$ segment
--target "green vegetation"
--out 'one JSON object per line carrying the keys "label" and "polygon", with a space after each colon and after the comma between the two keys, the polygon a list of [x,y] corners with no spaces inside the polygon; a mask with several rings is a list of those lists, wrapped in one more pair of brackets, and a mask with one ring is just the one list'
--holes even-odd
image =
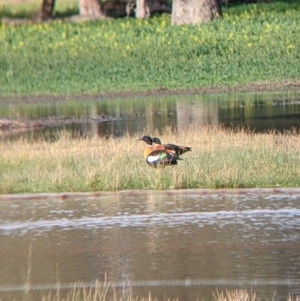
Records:
{"label": "green vegetation", "polygon": [[[145,20],[138,20],[134,18],[82,23],[78,24],[60,21],[44,24],[34,24],[18,26],[0,25],[0,95],[64,94],[97,93],[125,91],[141,91],[163,87],[170,89],[229,86],[258,82],[291,82],[300,80],[299,64],[300,58],[300,7],[296,1],[274,1],[270,4],[236,5],[224,11],[224,18],[201,26],[171,26],[170,16],[166,15]],[[4,15],[3,10],[0,15]]]}
{"label": "green vegetation", "polygon": [[[31,18],[40,10],[41,6],[42,0],[0,0],[0,18],[4,17],[19,18]],[[67,16],[75,14],[78,14],[79,10],[78,9],[78,0],[57,0],[54,9],[54,17]]]}
{"label": "green vegetation", "polygon": [[[282,134],[273,132],[269,133],[256,134],[243,130],[236,131],[219,128],[206,128],[196,129],[191,127],[180,139],[175,133],[167,129],[160,137],[162,141],[191,146],[193,150],[183,155],[183,160],[179,162],[178,166],[154,169],[148,167],[143,157],[144,142],[137,141],[137,137],[125,137],[118,139],[93,138],[81,139],[74,139],[64,133],[54,142],[21,140],[13,142],[7,142],[0,145],[0,194],[21,193],[56,192],[70,192],[113,191],[129,189],[142,189],[157,190],[195,188],[235,188],[268,187],[299,187],[300,169],[300,134],[295,132]],[[157,136],[157,132],[151,134]]]}

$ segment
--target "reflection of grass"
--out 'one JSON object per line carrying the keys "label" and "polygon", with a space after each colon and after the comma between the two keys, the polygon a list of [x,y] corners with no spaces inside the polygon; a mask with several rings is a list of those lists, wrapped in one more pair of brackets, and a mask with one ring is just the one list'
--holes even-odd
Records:
{"label": "reflection of grass", "polygon": [[261,134],[255,134],[243,130],[236,132],[219,128],[203,128],[199,130],[191,128],[180,136],[167,130],[160,136],[163,142],[179,143],[193,148],[192,152],[183,155],[183,159],[177,166],[160,169],[152,169],[147,166],[142,155],[144,145],[134,137],[125,137],[118,139],[91,138],[75,140],[64,134],[54,142],[47,142],[43,141],[33,142],[23,140],[14,142],[7,142],[0,145],[1,158],[0,163],[0,193],[45,192],[90,191],[113,191],[125,189],[149,189],[212,188],[278,187],[299,187],[300,169],[300,134],[296,133],[277,134],[273,132]]}
{"label": "reflection of grass", "polygon": [[102,93],[129,90],[138,91],[164,87],[169,89],[237,85],[256,82],[290,82],[299,81],[300,77],[299,71],[300,33],[298,26],[300,19],[300,6],[286,1],[267,4],[255,4],[229,8],[224,14],[224,18],[199,26],[171,26],[171,17],[166,15],[143,20],[129,18],[77,24],[59,21],[47,24],[34,24],[14,27],[1,24],[0,39],[0,94],[45,94]]}

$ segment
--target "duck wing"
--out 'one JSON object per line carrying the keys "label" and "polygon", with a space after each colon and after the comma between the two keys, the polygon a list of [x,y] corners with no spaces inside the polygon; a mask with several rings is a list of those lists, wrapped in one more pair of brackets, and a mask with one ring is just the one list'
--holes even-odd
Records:
{"label": "duck wing", "polygon": [[187,152],[192,150],[192,148],[191,147],[181,146],[169,143],[168,144],[164,144],[164,145],[166,148],[166,149],[175,151],[177,155],[178,156],[179,156]]}
{"label": "duck wing", "polygon": [[146,159],[147,164],[153,167],[161,166],[176,165],[177,165],[177,158],[176,154],[167,152],[168,151],[162,150],[155,150],[151,152]]}

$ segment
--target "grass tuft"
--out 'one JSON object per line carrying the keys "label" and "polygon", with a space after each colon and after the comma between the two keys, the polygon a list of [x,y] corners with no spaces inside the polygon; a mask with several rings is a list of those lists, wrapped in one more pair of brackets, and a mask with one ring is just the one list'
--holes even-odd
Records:
{"label": "grass tuft", "polygon": [[247,290],[239,289],[241,290],[236,290],[232,291],[226,290],[225,292],[221,291],[222,292],[217,291],[214,293],[213,294],[214,301],[260,301],[259,297],[258,299],[256,293],[251,291],[250,294]]}
{"label": "grass tuft", "polygon": [[21,140],[4,143],[0,145],[1,158],[0,163],[0,194],[16,193],[109,191],[128,190],[133,189],[158,190],[200,188],[241,188],[270,187],[299,187],[300,171],[298,167],[300,163],[300,135],[297,131],[281,133],[274,131],[259,134],[246,130],[235,131],[223,128],[204,127],[199,130],[191,126],[182,137],[167,129],[160,136],[163,142],[169,142],[193,147],[192,151],[183,155],[177,166],[155,169],[148,167],[143,157],[144,143],[136,140],[141,135],[133,136],[127,136],[118,139],[93,137],[82,139],[73,139],[70,134],[63,132],[54,142]]}
{"label": "grass tuft", "polygon": [[[50,301],[54,300],[59,301],[74,301],[78,300],[83,301],[132,301],[160,301],[156,298],[151,296],[151,293],[149,293],[148,297],[138,296],[134,297],[130,288],[126,295],[119,296],[121,295],[113,286],[113,284],[107,281],[101,282],[96,280],[94,284],[90,287],[84,287],[79,283],[74,285],[74,289],[67,293],[66,297],[62,297],[56,291],[56,295],[54,296],[50,293],[42,297],[42,301]],[[225,292],[221,291],[222,292],[217,291],[211,295],[213,295],[212,301],[260,301],[255,292],[249,291],[243,289],[233,290],[234,291],[226,290]],[[287,300],[288,301],[299,301],[299,296],[293,296],[289,294]],[[170,299],[170,298],[166,300],[173,301],[179,301],[179,299]],[[274,300],[275,293],[272,300]]]}

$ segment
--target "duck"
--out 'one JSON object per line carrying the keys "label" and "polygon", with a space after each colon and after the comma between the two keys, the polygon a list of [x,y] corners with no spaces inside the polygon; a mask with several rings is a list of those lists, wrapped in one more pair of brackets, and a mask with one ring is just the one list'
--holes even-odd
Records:
{"label": "duck", "polygon": [[164,150],[166,151],[175,153],[178,158],[183,154],[187,152],[192,150],[192,148],[191,147],[183,146],[178,145],[169,143],[167,144],[161,144],[161,140],[157,137],[153,137],[152,140],[153,146],[153,150]]}
{"label": "duck", "polygon": [[155,168],[159,166],[163,167],[168,166],[177,165],[177,160],[179,159],[176,154],[172,151],[159,149],[153,149],[153,141],[151,137],[149,136],[144,136],[138,139],[139,140],[144,141],[146,144],[144,151],[144,157],[148,165]]}

